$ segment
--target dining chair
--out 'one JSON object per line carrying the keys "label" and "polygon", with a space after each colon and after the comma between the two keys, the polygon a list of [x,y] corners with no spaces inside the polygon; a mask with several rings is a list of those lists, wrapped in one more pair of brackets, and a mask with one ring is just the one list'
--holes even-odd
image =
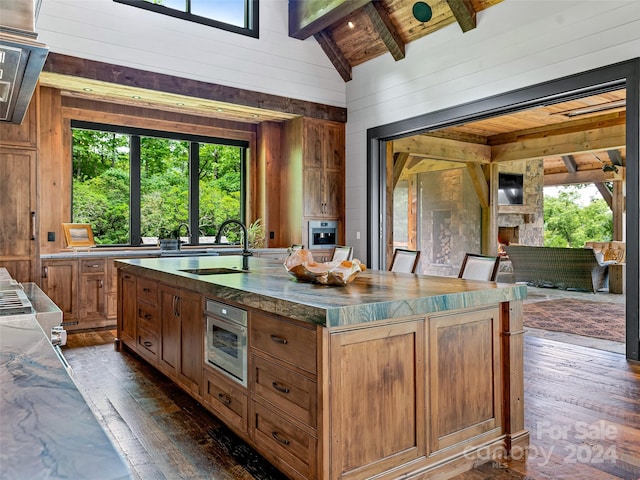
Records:
{"label": "dining chair", "polygon": [[301,244],[292,244],[290,248],[291,251],[298,250],[300,250],[304,248],[305,247]]}
{"label": "dining chair", "polygon": [[415,273],[420,256],[420,250],[412,250],[396,248],[394,251],[391,263],[389,269],[390,272],[409,273]]}
{"label": "dining chair", "polygon": [[488,256],[476,254],[466,253],[457,278],[460,278],[474,280],[495,281],[497,276],[500,261],[500,257],[496,256]]}
{"label": "dining chair", "polygon": [[353,248],[350,246],[335,246],[333,252],[332,261],[343,261],[352,259],[352,252]]}

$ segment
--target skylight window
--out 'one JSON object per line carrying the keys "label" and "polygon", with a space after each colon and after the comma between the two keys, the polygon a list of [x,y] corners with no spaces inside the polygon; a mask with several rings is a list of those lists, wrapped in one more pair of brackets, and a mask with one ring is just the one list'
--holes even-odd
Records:
{"label": "skylight window", "polygon": [[218,0],[214,1],[208,0],[113,0],[116,2],[183,19],[240,34],[258,38],[259,34],[258,23],[258,0]]}

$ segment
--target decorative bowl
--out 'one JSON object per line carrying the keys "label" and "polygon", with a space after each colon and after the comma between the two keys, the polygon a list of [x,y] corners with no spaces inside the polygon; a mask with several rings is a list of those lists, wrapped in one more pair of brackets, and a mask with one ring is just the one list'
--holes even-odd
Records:
{"label": "decorative bowl", "polygon": [[297,250],[292,252],[286,260],[284,265],[289,274],[301,281],[321,284],[326,285],[345,285],[352,282],[366,267],[357,258],[350,261],[314,262],[311,252],[307,250]]}

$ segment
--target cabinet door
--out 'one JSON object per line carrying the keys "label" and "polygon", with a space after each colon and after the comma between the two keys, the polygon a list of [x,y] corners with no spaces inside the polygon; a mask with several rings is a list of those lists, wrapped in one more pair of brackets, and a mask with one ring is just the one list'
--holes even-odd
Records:
{"label": "cabinet door", "polygon": [[7,268],[14,278],[21,282],[34,281],[35,271],[36,236],[35,217],[35,163],[36,151],[6,148],[0,148],[0,206],[2,210],[0,217],[0,266]]}
{"label": "cabinet door", "polygon": [[106,316],[105,259],[83,259],[79,261],[79,324],[83,327],[90,327],[103,326]]}
{"label": "cabinet door", "polygon": [[118,310],[118,338],[126,342],[131,346],[135,346],[137,309],[136,304],[136,278],[132,275],[128,273],[120,273],[119,278],[119,289],[121,301]]}
{"label": "cabinet door", "polygon": [[321,216],[324,214],[324,204],[323,177],[322,170],[318,169],[306,169],[304,173],[303,183],[304,197],[304,216],[314,217]]}
{"label": "cabinet door", "polygon": [[42,266],[42,272],[41,285],[43,292],[63,311],[63,324],[68,326],[77,324],[77,309],[76,304],[77,294],[76,290],[77,264],[75,260],[44,260]]}
{"label": "cabinet door", "polygon": [[203,359],[204,314],[200,296],[196,294],[167,286],[161,286],[160,290],[161,308],[161,342],[159,367],[168,375],[174,377],[182,386],[199,395],[199,389],[202,377]]}

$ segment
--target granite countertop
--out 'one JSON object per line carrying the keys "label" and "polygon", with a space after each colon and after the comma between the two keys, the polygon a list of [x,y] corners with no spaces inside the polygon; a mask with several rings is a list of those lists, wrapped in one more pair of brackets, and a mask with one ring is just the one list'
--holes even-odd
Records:
{"label": "granite countertop", "polygon": [[129,468],[113,446],[58,357],[33,314],[0,317],[0,461],[2,478],[13,480],[55,478],[104,480],[127,479],[132,478]]}
{"label": "granite countertop", "polygon": [[249,272],[212,275],[198,275],[180,270],[224,267],[241,269],[241,256],[223,256],[218,257],[160,258],[117,260],[115,266],[135,274],[143,274],[164,282],[177,284],[181,287],[252,308],[328,327],[338,327],[385,319],[418,315],[463,308],[489,306],[504,302],[525,299],[527,290],[525,285],[520,285],[464,280],[456,278],[394,273],[376,270],[363,271],[352,283],[344,286],[330,286],[307,283],[299,281],[287,273],[281,262],[250,257]]}

